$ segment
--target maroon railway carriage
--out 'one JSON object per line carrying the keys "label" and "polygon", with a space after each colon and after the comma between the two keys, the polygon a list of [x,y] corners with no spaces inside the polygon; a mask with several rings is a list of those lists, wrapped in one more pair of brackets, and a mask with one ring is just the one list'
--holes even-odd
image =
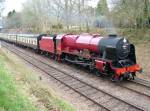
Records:
{"label": "maroon railway carriage", "polygon": [[117,81],[119,81],[123,79],[123,78],[128,79],[134,79],[135,74],[137,71],[141,71],[140,65],[136,64],[135,49],[133,44],[130,44],[128,40],[122,37],[117,37],[116,35],[112,35],[108,37],[103,37],[99,35],[93,34],[95,35],[89,34],[74,35],[72,34],[62,34],[60,35],[52,35],[50,36],[46,35],[42,36],[39,40],[39,49],[50,53],[53,54],[58,61],[67,61],[72,63],[75,64],[81,65],[85,67],[90,69],[90,70],[95,72],[99,75],[103,74],[111,76],[112,80]]}

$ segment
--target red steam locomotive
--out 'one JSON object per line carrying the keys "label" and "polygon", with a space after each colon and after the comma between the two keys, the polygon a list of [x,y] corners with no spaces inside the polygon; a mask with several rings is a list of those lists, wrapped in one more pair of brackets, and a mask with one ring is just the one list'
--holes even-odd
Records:
{"label": "red steam locomotive", "polygon": [[141,67],[136,63],[135,48],[133,44],[129,43],[129,42],[126,38],[122,37],[117,37],[117,35],[110,35],[107,37],[103,37],[97,34],[83,34],[79,35],[69,34],[58,34],[50,35],[46,34],[31,36],[17,34],[12,36],[9,33],[9,37],[1,33],[0,38],[6,41],[12,42],[16,44],[19,44],[24,46],[31,47],[35,49],[39,52],[45,52],[50,54],[54,59],[59,61],[62,62],[66,61],[75,64],[80,65],[84,67],[89,69],[91,71],[96,72],[97,75],[106,75],[110,76],[113,81],[121,81],[124,79],[134,79],[135,76],[137,71],[140,72],[142,71]]}
{"label": "red steam locomotive", "polygon": [[118,37],[115,35],[110,35],[107,37],[103,37],[99,35],[93,34],[94,35],[86,34],[79,35],[67,34],[61,34],[63,35],[40,36],[39,41],[39,50],[48,52],[52,54],[59,61],[67,61],[72,63],[75,64],[81,65],[85,67],[90,69],[92,71],[96,72],[97,75],[106,75],[111,76],[112,81],[120,81],[124,79],[134,79],[135,74],[137,71],[141,72],[141,68],[140,67],[136,62],[135,49],[134,45],[129,43],[129,41],[125,38]]}

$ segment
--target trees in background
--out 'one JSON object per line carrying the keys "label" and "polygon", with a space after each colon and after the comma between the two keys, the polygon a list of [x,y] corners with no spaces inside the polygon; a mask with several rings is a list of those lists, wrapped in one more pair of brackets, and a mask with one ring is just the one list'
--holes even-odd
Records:
{"label": "trees in background", "polygon": [[114,8],[111,13],[111,15],[113,18],[115,24],[120,27],[135,28],[145,28],[150,26],[150,0],[117,0],[117,1]]}
{"label": "trees in background", "polygon": [[5,19],[5,27],[10,28],[20,28],[22,25],[22,21],[21,14],[20,13],[16,13],[16,11],[14,10],[12,11],[10,11]]}
{"label": "trees in background", "polygon": [[[112,21],[113,25],[114,23],[116,27],[129,28],[146,28],[150,27],[150,0],[104,0],[100,0],[98,4],[96,10],[97,8],[97,14],[101,16],[101,15],[105,15],[107,19],[108,17],[110,21]],[[111,4],[111,7],[108,12],[108,5],[107,3],[109,3],[110,6]],[[109,1],[107,2],[105,1]]]}
{"label": "trees in background", "polygon": [[[81,30],[79,31],[85,30],[89,31],[91,27],[97,27],[101,28],[106,27],[110,27],[114,23],[116,27],[129,28],[146,28],[150,26],[150,0],[99,0],[99,1],[96,7],[92,7],[89,3],[93,0],[27,0],[23,7],[23,11],[20,13],[14,12],[10,12],[6,18],[6,28],[22,28],[30,31],[39,32],[39,31],[44,32],[50,31],[54,29],[57,30]],[[111,8],[107,6],[110,4]]]}
{"label": "trees in background", "polygon": [[107,0],[99,0],[98,4],[97,5],[96,12],[98,16],[101,15],[106,15],[104,16],[108,15],[109,10],[108,7]]}
{"label": "trees in background", "polygon": [[40,31],[38,30],[45,31],[50,30],[54,28],[58,29],[63,28],[67,30],[68,30],[71,28],[77,28],[81,30],[82,30],[82,27],[88,27],[90,23],[91,14],[93,16],[94,9],[88,5],[86,0],[26,0],[28,1],[24,4],[24,8],[22,12],[22,24],[23,28],[32,29],[30,30],[34,29],[36,31]]}

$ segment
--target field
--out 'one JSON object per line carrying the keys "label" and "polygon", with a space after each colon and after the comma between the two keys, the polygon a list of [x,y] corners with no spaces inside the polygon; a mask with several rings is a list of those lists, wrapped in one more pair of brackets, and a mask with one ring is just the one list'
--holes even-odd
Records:
{"label": "field", "polygon": [[46,85],[40,81],[38,76],[35,73],[34,75],[34,71],[30,71],[26,66],[24,62],[10,52],[3,49],[0,49],[0,111],[75,111],[75,109],[68,103],[62,99],[51,89]]}

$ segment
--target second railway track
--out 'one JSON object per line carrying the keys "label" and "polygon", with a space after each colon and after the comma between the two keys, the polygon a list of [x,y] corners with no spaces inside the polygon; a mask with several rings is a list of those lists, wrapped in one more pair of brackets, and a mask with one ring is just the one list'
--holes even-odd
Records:
{"label": "second railway track", "polygon": [[2,45],[9,50],[19,56],[23,59],[41,70],[58,81],[65,85],[71,89],[78,93],[82,96],[89,100],[95,105],[96,105],[102,109],[105,110],[114,110],[123,111],[132,110],[130,111],[137,110],[149,110],[144,106],[139,106],[133,103],[131,103],[128,101],[122,99],[116,96],[111,95],[111,93],[105,92],[105,91],[91,85],[90,84],[83,81],[78,78],[68,74],[67,73],[48,64],[47,64],[40,60],[34,57],[22,52],[23,51],[18,50],[14,47],[15,48],[10,47],[8,44],[4,43]]}

